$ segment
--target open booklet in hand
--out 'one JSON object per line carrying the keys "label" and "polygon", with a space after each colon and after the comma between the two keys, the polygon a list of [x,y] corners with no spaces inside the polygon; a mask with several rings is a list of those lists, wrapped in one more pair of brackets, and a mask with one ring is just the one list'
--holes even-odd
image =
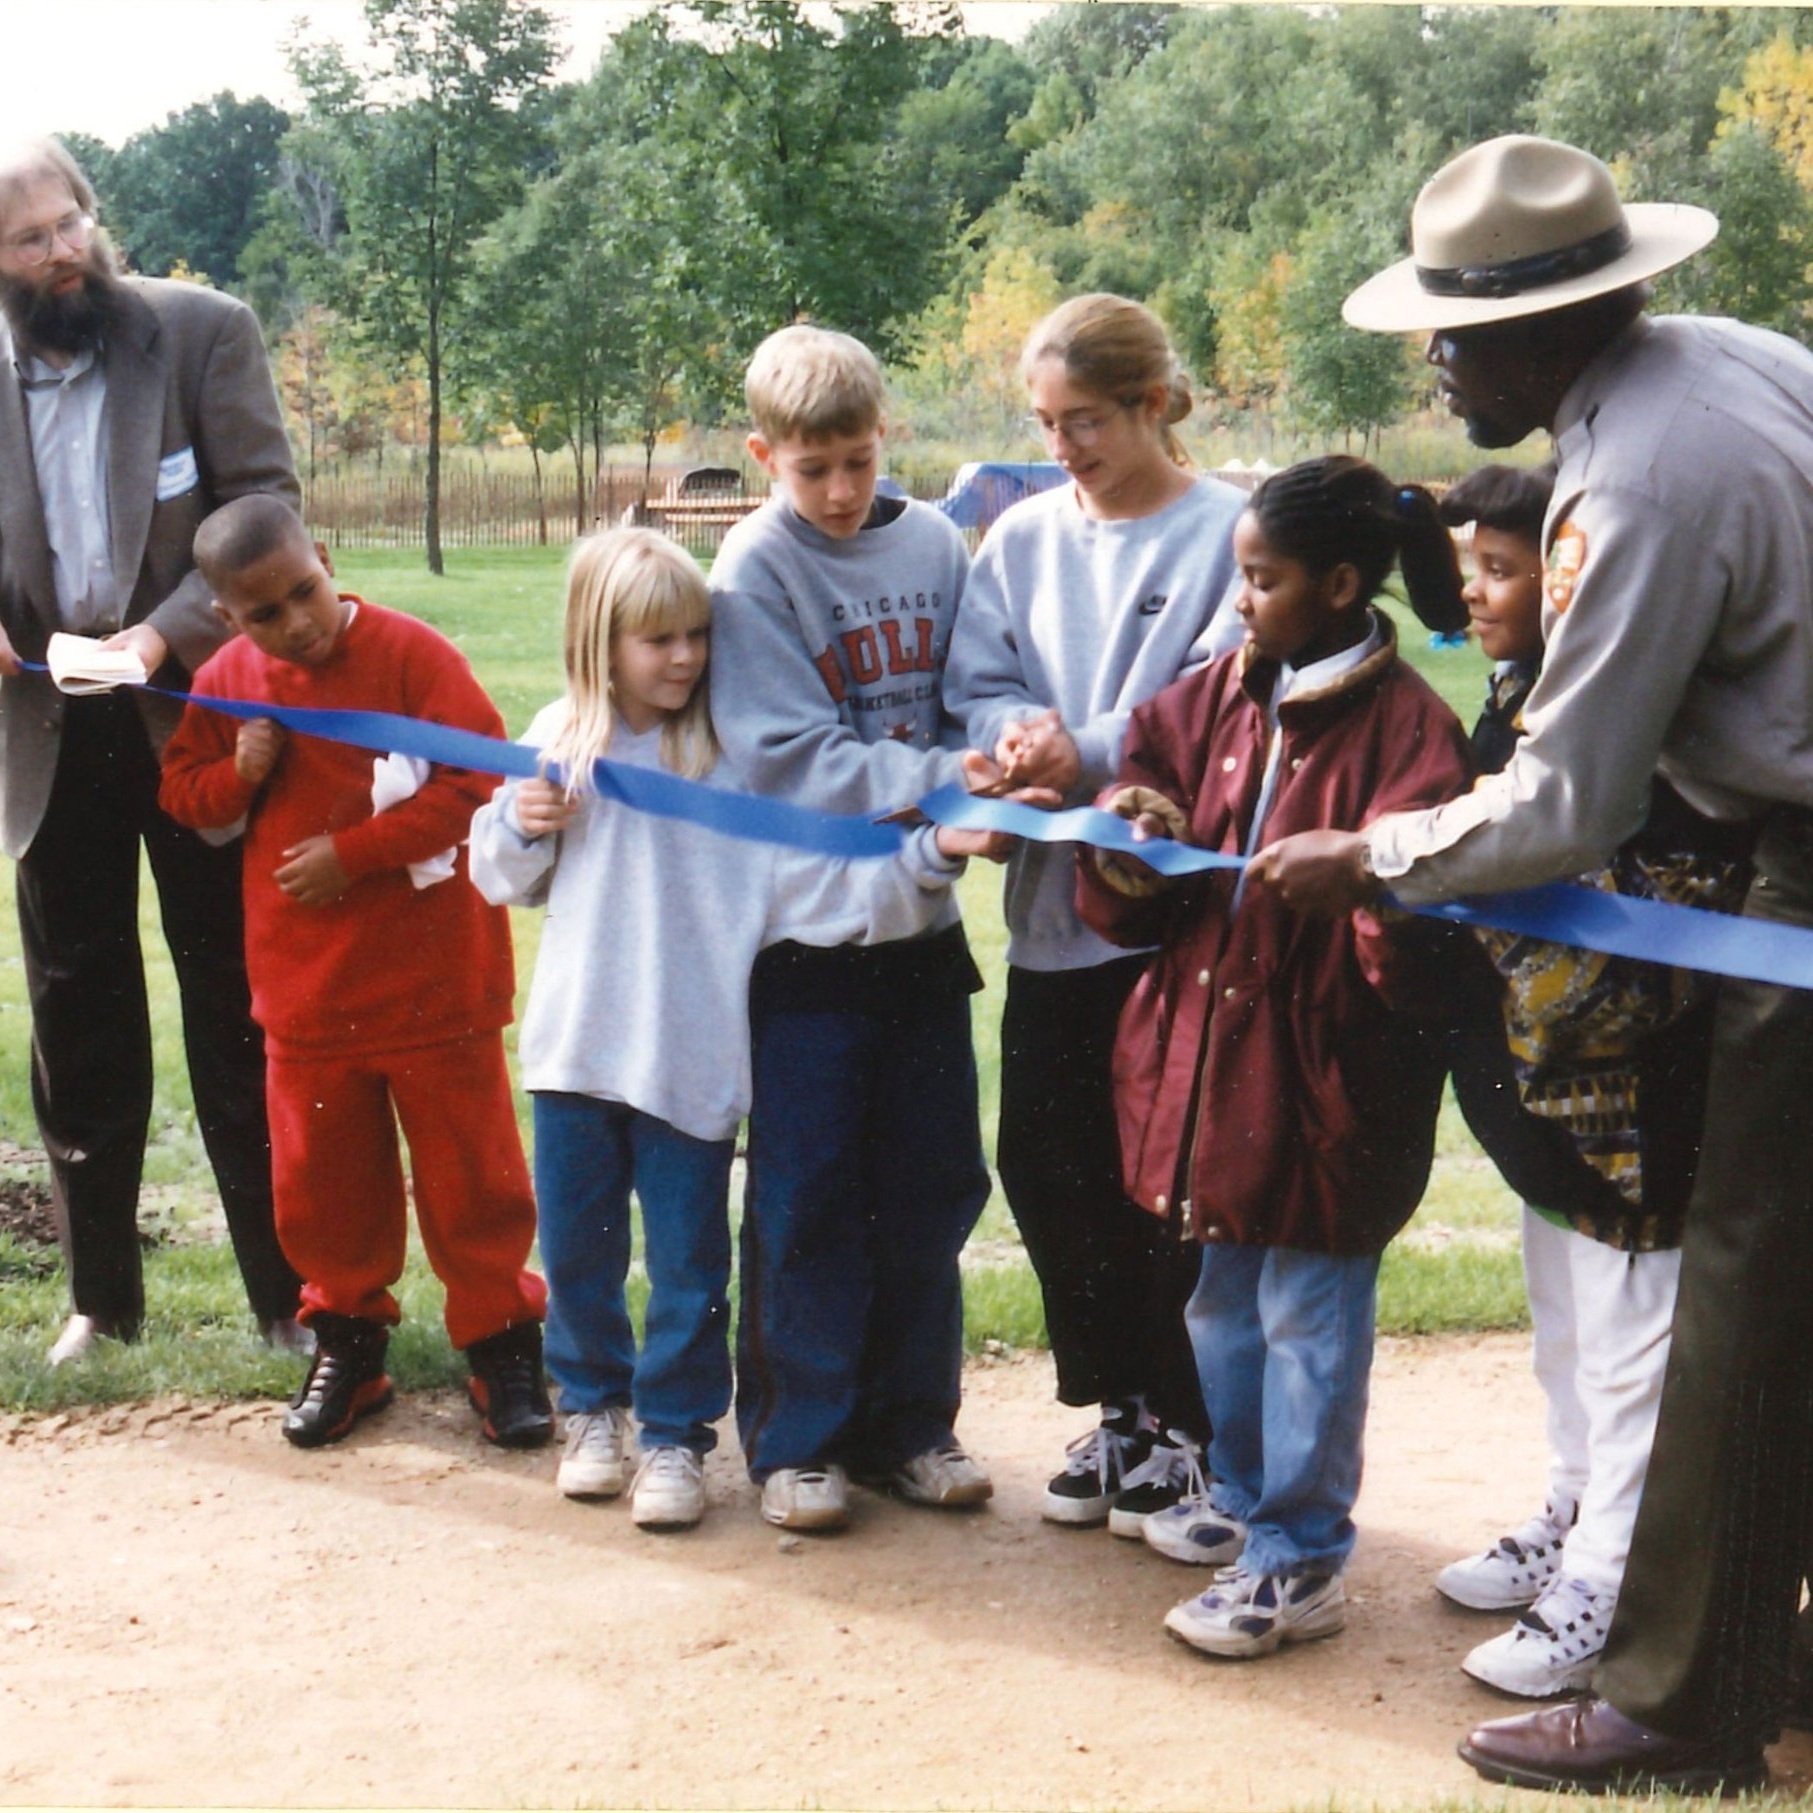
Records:
{"label": "open booklet in hand", "polygon": [[109,691],[123,684],[145,685],[148,676],[138,655],[128,648],[107,648],[97,639],[57,631],[50,636],[45,660],[54,684],[64,693],[80,696]]}

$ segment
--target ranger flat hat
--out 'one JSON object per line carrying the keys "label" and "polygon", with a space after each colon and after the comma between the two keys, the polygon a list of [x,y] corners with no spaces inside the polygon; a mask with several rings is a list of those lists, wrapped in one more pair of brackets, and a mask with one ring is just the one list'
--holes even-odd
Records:
{"label": "ranger flat hat", "polygon": [[1435,173],[1416,198],[1411,221],[1412,256],[1378,273],[1347,296],[1342,315],[1355,328],[1400,332],[1457,328],[1550,311],[1637,283],[1686,260],[1716,237],[1719,222],[1708,210],[1684,204],[1623,204],[1606,164],[1581,149],[1535,136],[1505,135],[1468,149]]}

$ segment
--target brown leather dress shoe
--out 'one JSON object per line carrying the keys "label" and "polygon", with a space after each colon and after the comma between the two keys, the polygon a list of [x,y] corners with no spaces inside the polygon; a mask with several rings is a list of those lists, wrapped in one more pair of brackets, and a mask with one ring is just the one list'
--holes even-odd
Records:
{"label": "brown leather dress shoe", "polygon": [[1760,1746],[1749,1752],[1713,1742],[1669,1738],[1630,1719],[1604,1699],[1586,1698],[1481,1725],[1458,1745],[1459,1755],[1489,1781],[1524,1787],[1593,1793],[1659,1789],[1683,1793],[1731,1793],[1765,1783],[1768,1771]]}

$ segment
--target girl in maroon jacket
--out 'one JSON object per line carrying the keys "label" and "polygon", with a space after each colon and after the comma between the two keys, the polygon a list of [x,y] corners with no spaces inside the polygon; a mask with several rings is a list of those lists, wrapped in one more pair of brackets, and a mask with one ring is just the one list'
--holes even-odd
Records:
{"label": "girl in maroon jacket", "polygon": [[[1145,1540],[1174,1558],[1223,1566],[1209,1591],[1172,1609],[1166,1628],[1209,1654],[1246,1658],[1342,1628],[1342,1569],[1353,1544],[1380,1252],[1416,1208],[1428,1175],[1442,1075],[1441,1055],[1401,1010],[1418,996],[1416,924],[1359,911],[1343,923],[1301,918],[1223,870],[1171,884],[1139,863],[1090,851],[1079,867],[1079,910],[1115,943],[1159,949],[1122,1015],[1115,1057],[1116,1102],[1128,1194],[1203,1243],[1203,1267],[1187,1318],[1213,1428],[1208,1491],[1146,1521]],[[1400,555],[1413,605],[1437,627],[1465,620],[1453,551],[1427,492],[1398,489],[1367,463],[1335,455],[1290,468],[1259,485],[1234,532],[1246,645],[1167,688],[1133,714],[1117,783],[1101,802],[1149,833],[1241,855],[1295,829],[1360,828],[1380,813],[1438,803],[1465,789],[1471,770],[1460,722],[1397,654],[1391,619],[1370,605]]]}

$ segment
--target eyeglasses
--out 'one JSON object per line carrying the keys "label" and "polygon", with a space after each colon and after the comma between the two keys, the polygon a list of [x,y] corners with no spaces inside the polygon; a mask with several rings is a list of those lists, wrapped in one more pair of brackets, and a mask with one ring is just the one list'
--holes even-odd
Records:
{"label": "eyeglasses", "polygon": [[1135,406],[1131,402],[1120,401],[1106,414],[1077,413],[1064,416],[1055,421],[1048,421],[1036,413],[1030,412],[1022,418],[1027,432],[1049,445],[1061,437],[1078,448],[1087,448],[1098,440],[1115,414],[1123,412]]}
{"label": "eyeglasses", "polygon": [[94,234],[95,222],[91,216],[78,210],[68,213],[50,225],[19,234],[6,241],[6,249],[27,267],[40,266],[50,258],[55,242],[60,239],[70,251],[79,253],[87,248]]}

